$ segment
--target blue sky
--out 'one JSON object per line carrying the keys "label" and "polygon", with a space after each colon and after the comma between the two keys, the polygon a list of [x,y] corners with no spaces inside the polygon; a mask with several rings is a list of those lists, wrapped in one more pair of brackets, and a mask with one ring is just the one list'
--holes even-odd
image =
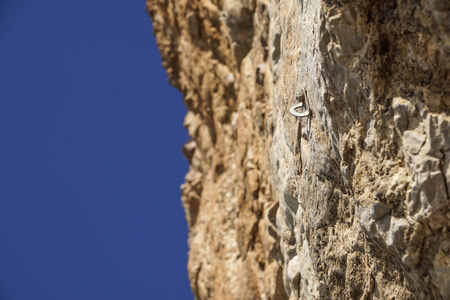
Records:
{"label": "blue sky", "polygon": [[187,276],[187,227],[180,199],[180,186],[189,167],[181,153],[182,145],[189,139],[182,125],[186,112],[180,92],[169,85],[152,32],[151,21],[145,9],[145,0],[104,0],[90,1],[44,0],[40,1],[0,0],[0,300],[79,299],[193,299]]}

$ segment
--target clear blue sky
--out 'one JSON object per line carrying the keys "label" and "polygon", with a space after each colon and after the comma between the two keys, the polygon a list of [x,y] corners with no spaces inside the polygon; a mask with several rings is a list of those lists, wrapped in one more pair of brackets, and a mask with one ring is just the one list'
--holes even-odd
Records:
{"label": "clear blue sky", "polygon": [[182,125],[186,111],[180,93],[169,85],[152,32],[151,21],[145,9],[145,0],[43,0],[39,1],[17,0],[0,0],[0,300],[141,299],[193,299],[187,276],[187,227],[180,199],[180,186],[189,167],[180,150],[189,137]]}

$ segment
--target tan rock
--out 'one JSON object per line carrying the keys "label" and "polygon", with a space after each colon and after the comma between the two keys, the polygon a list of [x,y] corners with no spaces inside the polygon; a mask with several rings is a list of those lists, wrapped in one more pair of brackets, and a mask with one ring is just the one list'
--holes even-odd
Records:
{"label": "tan rock", "polygon": [[[190,169],[182,189],[182,198],[189,224],[189,275],[196,299],[450,299],[449,213],[450,175],[450,33],[448,1],[302,0],[148,0],[148,8],[153,20],[154,30],[171,83],[182,91],[189,111],[184,122],[192,139],[183,150],[190,163]],[[311,114],[303,119],[289,115],[289,108],[296,103],[296,93],[306,100]]]}

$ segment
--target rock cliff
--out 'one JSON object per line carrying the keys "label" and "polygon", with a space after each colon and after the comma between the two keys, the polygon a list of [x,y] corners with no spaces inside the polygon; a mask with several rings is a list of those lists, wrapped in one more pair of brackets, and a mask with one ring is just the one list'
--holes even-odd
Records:
{"label": "rock cliff", "polygon": [[[197,299],[450,299],[450,234],[449,230],[450,152],[450,1],[444,0],[149,0],[147,6],[170,82],[182,91],[188,110],[185,125],[192,139],[182,150],[190,163],[190,170],[182,187],[182,199],[190,229],[189,240],[190,250],[188,268],[193,292]],[[294,117],[288,110],[300,101],[304,104],[297,112],[310,112],[306,117]]]}

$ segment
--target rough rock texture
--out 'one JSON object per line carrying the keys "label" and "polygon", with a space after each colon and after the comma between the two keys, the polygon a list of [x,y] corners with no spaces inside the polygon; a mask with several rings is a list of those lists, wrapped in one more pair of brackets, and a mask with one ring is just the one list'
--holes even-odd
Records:
{"label": "rough rock texture", "polygon": [[[193,291],[197,299],[450,299],[450,243],[449,220],[450,166],[450,1],[443,0],[149,0],[148,8],[154,23],[154,30],[171,83],[182,91],[189,111],[185,123],[192,140],[185,145],[184,152],[190,163],[190,170],[182,187],[183,200],[190,229],[190,252],[188,268]],[[289,115],[289,107],[296,104],[296,93],[308,103],[312,114],[304,119]]]}

